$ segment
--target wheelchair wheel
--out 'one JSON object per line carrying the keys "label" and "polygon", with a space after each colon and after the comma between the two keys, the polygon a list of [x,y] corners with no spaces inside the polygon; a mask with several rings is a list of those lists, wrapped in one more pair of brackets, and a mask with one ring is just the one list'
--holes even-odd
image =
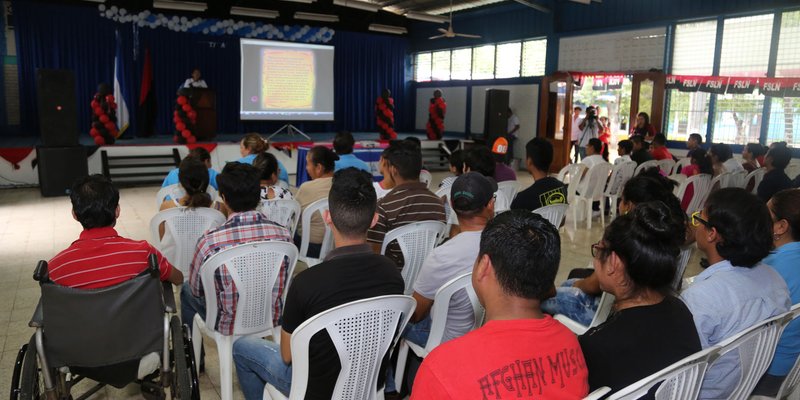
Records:
{"label": "wheelchair wheel", "polygon": [[172,353],[173,369],[174,373],[171,382],[171,394],[173,399],[199,399],[199,387],[196,376],[192,367],[193,361],[193,355],[191,351],[191,343],[186,341],[188,337],[183,330],[178,317],[174,315],[170,322],[170,334],[172,341]]}
{"label": "wheelchair wheel", "polygon": [[[41,371],[41,367],[35,342],[35,334],[27,345],[27,351],[24,352],[21,369],[20,378],[21,382],[18,389],[18,399],[23,400],[36,400],[45,398],[45,388],[44,377]],[[57,371],[54,369],[50,372],[55,380]]]}
{"label": "wheelchair wheel", "polygon": [[12,379],[10,387],[10,400],[17,400],[19,395],[20,389],[20,379],[23,361],[28,348],[28,344],[24,344],[20,349],[18,353],[16,358],[12,375]]}

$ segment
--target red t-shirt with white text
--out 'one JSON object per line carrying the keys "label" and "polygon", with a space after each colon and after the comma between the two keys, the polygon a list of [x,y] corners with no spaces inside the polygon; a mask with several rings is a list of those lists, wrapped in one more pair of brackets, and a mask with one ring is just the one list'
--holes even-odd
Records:
{"label": "red t-shirt with white text", "polygon": [[425,357],[415,379],[411,400],[442,399],[582,399],[588,392],[588,370],[575,334],[549,316],[540,319],[489,321],[484,326],[461,337],[442,344]]}

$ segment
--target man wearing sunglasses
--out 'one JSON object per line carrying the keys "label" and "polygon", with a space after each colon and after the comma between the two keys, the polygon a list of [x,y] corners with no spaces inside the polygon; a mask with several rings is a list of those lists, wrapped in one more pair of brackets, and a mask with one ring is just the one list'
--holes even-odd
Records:
{"label": "man wearing sunglasses", "polygon": [[[791,304],[787,285],[777,272],[760,261],[769,254],[772,247],[772,220],[766,205],[755,196],[743,189],[735,188],[719,189],[710,195],[703,210],[692,214],[692,218],[697,246],[705,255],[710,266],[697,276],[693,284],[680,295],[692,313],[703,349],[716,345],[722,341],[768,318],[788,311]],[[738,353],[731,352],[717,360],[707,371],[699,398],[708,399],[727,398],[735,387],[741,374]]]}

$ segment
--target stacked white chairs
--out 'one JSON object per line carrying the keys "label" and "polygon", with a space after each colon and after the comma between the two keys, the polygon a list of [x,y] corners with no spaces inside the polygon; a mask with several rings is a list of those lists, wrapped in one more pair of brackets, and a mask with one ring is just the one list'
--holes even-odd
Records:
{"label": "stacked white chairs", "polygon": [[635,170],[634,175],[638,175],[644,171],[644,170],[649,169],[655,167],[661,168],[658,160],[649,160],[639,164]]}
{"label": "stacked white chairs", "polygon": [[589,326],[585,326],[569,318],[562,314],[557,314],[552,317],[559,321],[577,335],[582,335],[589,329],[597,326],[605,322],[611,313],[615,299],[615,296],[607,292],[603,292],[600,299],[597,310]]}
{"label": "stacked white chairs", "polygon": [[292,237],[294,237],[300,218],[301,212],[301,207],[300,203],[292,199],[274,199],[270,200],[265,200],[261,202],[259,209],[268,219],[285,227],[290,231]]}
{"label": "stacked white chairs", "polygon": [[685,211],[687,215],[691,215],[694,212],[703,208],[706,199],[710,191],[712,179],[710,174],[697,174],[686,179],[681,185],[678,190],[677,196],[680,201],[682,201],[685,195],[687,188],[692,184],[693,191],[693,195]]}
{"label": "stacked white chairs", "polygon": [[[156,206],[160,207],[163,202],[168,196],[172,199],[176,200],[182,198],[185,194],[185,190],[178,184],[173,184],[165,187],[160,188],[156,195]],[[218,192],[209,184],[206,191],[211,198],[212,202],[217,200],[218,196]]]}
{"label": "stacked white chairs", "polygon": [[[297,248],[291,243],[276,241],[262,241],[237,245],[220,251],[207,259],[200,268],[201,283],[205,294],[206,312],[205,320],[198,314],[194,316],[192,335],[193,348],[195,360],[200,360],[203,335],[213,338],[217,344],[220,366],[221,399],[226,400],[232,399],[232,374],[233,370],[232,349],[233,344],[239,337],[246,336],[264,337],[270,335],[276,340],[280,333],[280,327],[273,326],[273,289],[280,276],[281,266],[286,262],[286,280],[282,297],[285,298],[297,259]],[[218,311],[215,283],[215,273],[224,265],[237,289],[238,298],[232,336],[225,335],[215,330]]]}
{"label": "stacked white chairs", "polygon": [[751,188],[751,194],[757,194],[757,190],[766,172],[766,168],[757,168],[751,172],[746,176],[745,181],[744,187],[745,189],[749,187]]}
{"label": "stacked white chairs", "polygon": [[654,386],[661,384],[655,392],[655,398],[659,400],[688,400],[697,398],[708,365],[718,358],[720,349],[714,346],[686,357],[657,372],[634,383],[616,392],[607,398],[611,400],[634,400],[644,397]]}
{"label": "stacked white chairs", "polygon": [[505,181],[498,183],[498,191],[503,193],[510,204],[513,201],[517,194],[519,189],[519,183],[516,181]]}
{"label": "stacked white chairs", "polygon": [[[577,222],[581,215],[586,216],[587,225],[587,229],[591,229],[592,219],[592,203],[595,201],[601,201],[605,198],[603,194],[609,175],[613,169],[610,163],[603,162],[593,166],[583,178],[575,196],[571,202],[574,229],[577,229]],[[601,210],[600,215],[602,224],[605,225],[603,208],[601,203]]]}
{"label": "stacked white chairs", "polygon": [[564,204],[553,204],[544,206],[532,211],[546,219],[558,229],[560,228],[564,220],[564,217],[569,206],[570,205]]}
{"label": "stacked white chairs", "polygon": [[664,175],[670,175],[672,171],[675,167],[676,163],[673,159],[662,159],[664,160],[659,160],[658,163],[659,167]]}
{"label": "stacked white chairs", "polygon": [[308,386],[314,382],[308,382],[310,366],[309,343],[317,333],[324,331],[329,335],[338,354],[341,367],[331,398],[336,399],[355,399],[374,400],[383,399],[382,388],[377,388],[381,364],[385,356],[394,346],[399,338],[398,332],[402,332],[409,321],[417,302],[409,296],[389,295],[355,301],[332,308],[309,319],[300,325],[291,335],[292,371],[291,387],[288,398],[273,386],[269,384],[265,386],[263,398],[267,400],[289,399],[296,400],[304,399]]}
{"label": "stacked white chairs", "polygon": [[[226,219],[222,213],[212,208],[202,207],[195,208],[175,207],[158,212],[150,221],[150,228],[151,240],[155,245],[169,261],[174,266],[183,273],[185,280],[188,280],[190,264],[194,256],[199,238],[207,231],[224,223]],[[160,237],[160,225],[164,223],[164,238]]]}
{"label": "stacked white chairs", "polygon": [[385,255],[388,245],[396,240],[403,255],[404,263],[401,274],[405,283],[405,287],[404,294],[409,295],[413,292],[413,285],[424,261],[436,245],[444,229],[441,222],[435,221],[421,221],[412,223],[393,229],[386,233],[381,248],[381,254]]}
{"label": "stacked white chairs", "polygon": [[419,177],[419,181],[423,183],[429,188],[432,180],[432,174],[428,171],[423,169],[420,173]]}
{"label": "stacked white chairs", "polygon": [[[771,397],[760,395],[750,397],[750,400],[778,400],[789,399],[796,400],[800,395],[800,367],[800,357],[798,357],[793,366],[788,373],[775,397]],[[800,315],[800,304],[795,304],[788,313],[784,314],[783,323],[784,329],[792,322],[796,320]]]}
{"label": "stacked white chairs", "polygon": [[424,347],[401,338],[398,353],[397,367],[395,369],[395,381],[398,393],[401,389],[409,348],[417,357],[424,358],[435,348],[442,343],[446,329],[446,324],[452,297],[461,290],[465,291],[473,311],[474,319],[469,331],[476,329],[482,325],[485,312],[478,299],[471,282],[472,273],[470,272],[459,276],[447,282],[436,292],[430,314],[432,320],[428,339]]}
{"label": "stacked white chairs", "polygon": [[673,166],[669,174],[671,176],[679,174],[683,169],[685,167],[691,164],[691,158],[689,157],[684,157],[686,158],[679,159]]}
{"label": "stacked white chairs", "polygon": [[313,214],[318,214],[322,217],[323,212],[329,209],[328,199],[324,198],[316,201],[307,206],[301,215],[301,246],[299,250],[299,259],[310,267],[319,264],[334,247],[333,235],[330,227],[326,225],[325,232],[319,255],[316,259],[307,255],[310,242],[311,221]]}
{"label": "stacked white chairs", "polygon": [[636,163],[632,161],[626,161],[613,166],[610,179],[606,188],[603,194],[604,198],[607,199],[610,206],[610,220],[616,218],[618,203],[620,197],[623,189],[628,180],[632,178],[636,167]]}

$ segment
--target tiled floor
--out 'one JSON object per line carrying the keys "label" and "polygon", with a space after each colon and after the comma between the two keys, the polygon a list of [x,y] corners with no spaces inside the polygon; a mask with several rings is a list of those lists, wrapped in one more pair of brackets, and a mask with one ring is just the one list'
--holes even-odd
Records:
{"label": "tiled floor", "polygon": [[[0,394],[8,394],[14,360],[21,345],[27,343],[33,330],[26,325],[38,300],[39,289],[31,277],[37,260],[50,258],[77,238],[81,230],[80,225],[72,219],[69,199],[65,197],[42,198],[36,188],[0,190]],[[121,214],[116,226],[117,231],[126,238],[149,239],[148,225],[150,219],[156,212],[154,198],[157,187],[122,188],[120,202]],[[586,266],[590,260],[590,245],[598,240],[603,231],[598,220],[590,231],[580,227],[576,232],[569,220],[562,230],[562,258],[556,282],[563,281],[571,268]],[[200,376],[202,399],[219,399],[219,367],[216,349],[213,343],[206,342],[206,373]],[[140,398],[138,387],[132,385],[120,390],[111,388],[102,390],[92,398],[97,399]],[[699,272],[696,250],[685,273],[688,277]],[[519,179],[523,187],[530,185],[533,179],[522,171]],[[435,186],[444,177],[445,173],[433,173]],[[237,384],[234,380],[234,398],[243,398]]]}

